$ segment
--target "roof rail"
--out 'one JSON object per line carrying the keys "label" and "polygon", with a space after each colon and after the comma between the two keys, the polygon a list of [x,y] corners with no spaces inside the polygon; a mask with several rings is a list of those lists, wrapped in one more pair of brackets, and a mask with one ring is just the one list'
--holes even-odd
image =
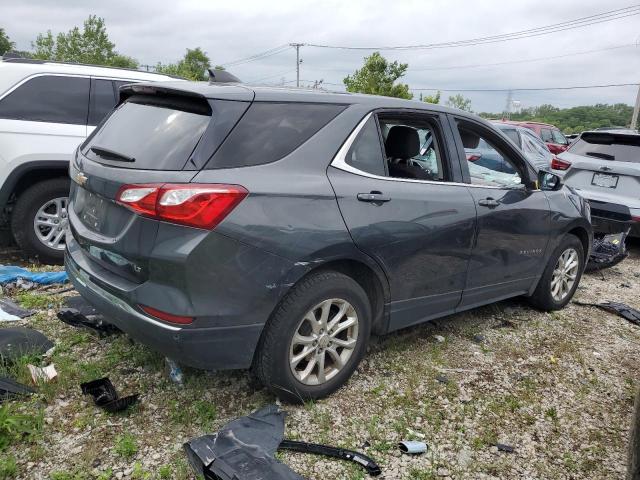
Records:
{"label": "roof rail", "polygon": [[64,65],[79,66],[103,68],[117,70],[121,70],[142,73],[146,73],[154,75],[161,75],[182,80],[186,80],[185,78],[177,75],[168,74],[156,72],[152,72],[131,68],[82,63],[74,62],[67,62],[47,60],[18,57],[13,57],[7,58],[6,56],[2,58],[4,62],[34,64],[49,64]]}

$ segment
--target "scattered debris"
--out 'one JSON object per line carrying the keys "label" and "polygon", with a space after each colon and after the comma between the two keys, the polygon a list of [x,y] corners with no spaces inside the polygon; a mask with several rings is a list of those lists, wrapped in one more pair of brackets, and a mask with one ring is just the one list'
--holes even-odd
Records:
{"label": "scattered debris", "polygon": [[508,453],[513,453],[515,452],[515,448],[513,446],[505,444],[499,443],[497,443],[493,445],[500,451]]}
{"label": "scattered debris", "polygon": [[400,442],[398,446],[401,452],[409,454],[420,454],[425,453],[428,449],[426,442],[407,440],[405,440]]}
{"label": "scattered debris", "polygon": [[606,235],[600,238],[594,239],[591,254],[584,271],[594,271],[612,267],[625,259],[628,255],[626,248],[625,242],[628,232],[628,231],[615,234]]}
{"label": "scattered debris", "polygon": [[30,354],[43,354],[55,345],[43,334],[36,330],[27,328],[17,327],[15,328],[4,328],[0,329],[0,358],[5,361],[14,361],[20,357]]}
{"label": "scattered debris", "polygon": [[30,310],[24,309],[19,306],[12,301],[7,299],[0,298],[0,321],[14,321],[31,316],[35,313]]}
{"label": "scattered debris", "polygon": [[94,401],[95,405],[110,413],[122,411],[135,404],[138,400],[139,394],[135,394],[124,397],[119,397],[117,391],[108,377],[97,379],[80,385],[83,394],[92,396]]}
{"label": "scattered debris", "polygon": [[0,284],[4,284],[12,282],[16,282],[19,287],[27,289],[32,288],[27,282],[31,282],[36,284],[47,285],[57,283],[64,283],[68,281],[68,276],[66,271],[54,272],[32,272],[23,268],[15,266],[0,265]]}
{"label": "scattered debris", "polygon": [[11,399],[19,395],[29,395],[35,392],[30,386],[24,385],[13,380],[7,377],[0,377],[0,403],[6,400]]}
{"label": "scattered debris", "polygon": [[97,314],[91,314],[86,316],[78,310],[74,308],[64,308],[58,312],[57,317],[63,322],[71,326],[88,329],[99,336],[106,336],[115,334],[121,332],[116,326],[104,321],[102,316]]}
{"label": "scattered debris", "polygon": [[57,377],[57,372],[53,363],[49,365],[44,367],[35,366],[29,363],[27,366],[34,384],[38,385],[37,384],[41,382],[47,383],[53,380]]}
{"label": "scattered debris", "polygon": [[478,344],[481,344],[485,342],[486,338],[484,335],[480,334],[476,334],[472,337],[472,341]]}
{"label": "scattered debris", "polygon": [[191,440],[183,445],[190,463],[196,474],[201,475],[206,479],[227,480],[238,480],[242,478],[259,478],[265,480],[302,480],[301,476],[274,458],[274,454],[278,449],[323,455],[353,461],[364,467],[370,475],[375,476],[381,473],[379,466],[370,458],[360,453],[344,449],[297,441],[283,440],[285,412],[281,411],[277,405],[269,405],[247,416],[231,421],[215,434],[202,436]]}
{"label": "scattered debris", "polygon": [[634,324],[640,326],[640,311],[637,310],[623,303],[609,301],[601,303],[593,303],[574,301],[574,304],[582,306],[590,306],[597,307],[611,313],[617,314]]}
{"label": "scattered debris", "polygon": [[184,385],[184,376],[181,368],[178,363],[171,359],[165,356],[165,364],[167,371],[168,376],[173,383],[180,386]]}
{"label": "scattered debris", "polygon": [[440,335],[434,335],[435,340],[439,343],[444,343],[445,341],[445,337]]}
{"label": "scattered debris", "polygon": [[436,376],[436,380],[441,383],[445,384],[449,383],[449,380],[447,376],[443,374],[440,374]]}

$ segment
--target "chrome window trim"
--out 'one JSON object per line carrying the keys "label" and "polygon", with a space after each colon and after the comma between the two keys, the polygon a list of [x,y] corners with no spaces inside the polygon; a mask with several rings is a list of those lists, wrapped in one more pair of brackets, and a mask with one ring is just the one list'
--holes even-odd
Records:
{"label": "chrome window trim", "polygon": [[[366,122],[375,114],[371,112],[362,119],[343,144],[334,157],[330,164],[333,167],[354,174],[372,179],[408,183],[429,184],[455,186],[460,187],[483,188],[506,190],[520,190],[520,188],[513,188],[498,186],[488,186],[457,182],[397,178],[377,175],[358,169],[346,163],[346,156]],[[522,183],[522,188],[526,188]]]}

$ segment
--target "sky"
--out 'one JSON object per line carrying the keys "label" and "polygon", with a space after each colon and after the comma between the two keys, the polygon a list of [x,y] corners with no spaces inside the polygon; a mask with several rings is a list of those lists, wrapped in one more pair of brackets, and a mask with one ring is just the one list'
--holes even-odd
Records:
{"label": "sky", "polygon": [[[84,0],[0,0],[0,25],[21,50],[28,50],[37,34],[50,29],[54,34],[81,24],[91,13],[104,18],[111,39],[120,53],[133,57],[142,64],[175,63],[190,48],[201,47],[215,64],[226,64],[285,44],[296,43],[372,47],[440,43],[509,33],[554,24],[633,5],[624,1],[574,0],[521,0],[509,2],[493,0],[458,0],[316,1],[223,1],[112,0],[108,2]],[[409,67],[402,81],[408,84],[417,98],[422,87],[452,90],[442,93],[444,99],[459,92],[472,100],[471,108],[477,112],[501,112],[506,106],[507,92],[465,92],[464,89],[507,89],[630,83],[640,83],[640,14],[612,21],[525,39],[475,46],[421,50],[381,50],[386,59],[407,63]],[[302,46],[301,51],[300,77],[304,85],[323,79],[326,89],[343,90],[342,79],[354,71],[373,50],[344,50]],[[514,91],[511,97],[525,107],[548,103],[562,108],[600,103],[634,103],[637,86],[556,91]],[[244,81],[295,84],[295,49],[287,48],[282,52],[254,61],[227,68]]]}

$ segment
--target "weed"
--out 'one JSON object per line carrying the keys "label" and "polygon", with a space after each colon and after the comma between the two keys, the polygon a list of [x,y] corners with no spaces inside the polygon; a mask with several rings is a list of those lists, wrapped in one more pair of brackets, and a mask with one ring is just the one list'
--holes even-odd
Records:
{"label": "weed", "polygon": [[29,438],[38,433],[42,427],[42,413],[34,416],[16,413],[14,408],[8,404],[0,406],[0,451],[4,450],[16,441],[23,439],[25,437]]}
{"label": "weed", "polygon": [[163,480],[167,480],[171,478],[172,476],[172,469],[170,465],[163,465],[158,469],[158,473],[157,475],[159,479]]}
{"label": "weed", "polygon": [[118,437],[117,437],[114,449],[117,454],[125,458],[131,458],[137,453],[138,449],[137,441],[133,435],[127,433]]}
{"label": "weed", "polygon": [[131,479],[134,480],[147,480],[151,478],[151,473],[143,469],[142,464],[138,462],[136,462],[133,467],[133,470],[131,474]]}
{"label": "weed", "polygon": [[15,458],[12,455],[0,457],[0,480],[6,480],[11,479],[16,477],[17,471],[17,467]]}

